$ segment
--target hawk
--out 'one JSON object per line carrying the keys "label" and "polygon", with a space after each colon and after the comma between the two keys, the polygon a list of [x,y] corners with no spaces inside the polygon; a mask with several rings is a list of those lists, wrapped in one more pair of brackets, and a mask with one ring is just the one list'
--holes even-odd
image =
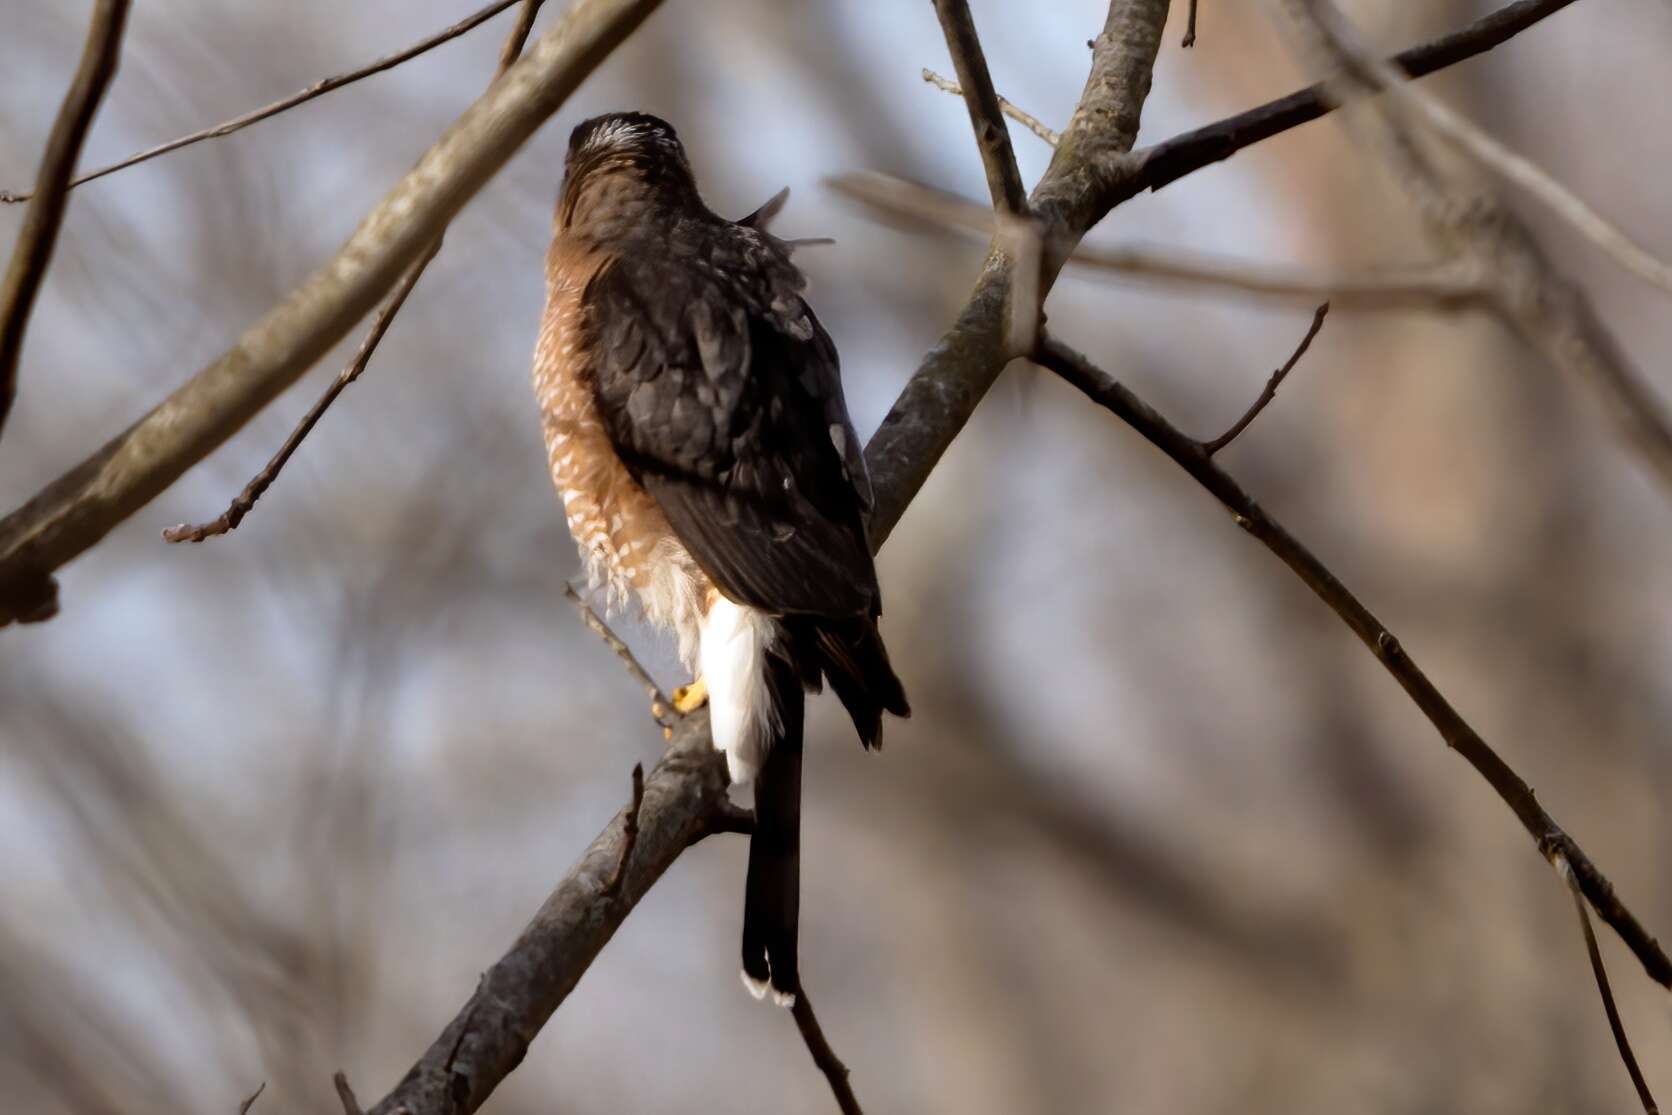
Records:
{"label": "hawk", "polygon": [[829,681],[867,749],[881,745],[882,712],[909,716],[909,706],[878,631],[880,592],[863,520],[872,495],[861,446],[846,410],[835,346],[803,298],[804,278],[789,257],[794,245],[766,230],[786,194],[736,222],[705,207],[681,142],[669,123],[643,113],[614,113],[581,122],[571,137],[546,268],[547,300],[532,372],[552,473],[589,578],[614,607],[636,598],[648,621],[675,634],[681,659],[697,680],[675,694],[682,712],[709,702],[714,746],[724,752],[733,784],[755,783],[756,824],[750,846],[742,937],[742,974],[751,992],[790,1006],[797,991],[800,784],[804,695]]}

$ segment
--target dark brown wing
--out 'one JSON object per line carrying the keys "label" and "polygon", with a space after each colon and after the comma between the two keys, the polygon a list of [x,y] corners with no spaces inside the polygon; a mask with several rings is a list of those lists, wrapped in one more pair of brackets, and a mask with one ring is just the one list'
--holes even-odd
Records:
{"label": "dark brown wing", "polygon": [[731,599],[777,614],[874,615],[880,593],[860,514],[869,500],[869,482],[842,396],[835,347],[801,297],[801,276],[769,236],[715,220],[685,223],[655,241],[622,245],[615,259],[592,280],[582,300],[600,414],[621,458],[665,513],[675,533],[721,592]]}

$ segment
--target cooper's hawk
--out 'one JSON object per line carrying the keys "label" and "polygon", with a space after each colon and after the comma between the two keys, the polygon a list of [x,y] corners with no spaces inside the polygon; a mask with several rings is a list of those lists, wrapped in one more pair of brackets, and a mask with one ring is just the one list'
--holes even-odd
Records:
{"label": "cooper's hawk", "polygon": [[803,694],[829,680],[867,748],[881,744],[881,713],[910,714],[877,629],[881,598],[862,519],[872,495],[860,444],[847,414],[834,345],[802,297],[804,278],[790,260],[791,246],[765,229],[783,196],[736,223],[715,215],[703,204],[682,146],[669,124],[650,115],[621,112],[584,121],[572,134],[547,265],[548,299],[532,372],[553,474],[590,578],[617,605],[635,595],[649,620],[676,633],[681,658],[698,679],[679,699],[694,708],[706,684],[714,744],[725,752],[733,783],[755,782],[756,821],[747,874],[742,949],[743,979],[754,993],[790,1005],[798,988],[796,947]]}

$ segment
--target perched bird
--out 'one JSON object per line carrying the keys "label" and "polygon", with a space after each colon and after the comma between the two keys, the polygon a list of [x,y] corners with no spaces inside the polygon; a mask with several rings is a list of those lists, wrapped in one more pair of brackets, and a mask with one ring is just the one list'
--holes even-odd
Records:
{"label": "perched bird", "polygon": [[804,695],[828,679],[867,748],[880,746],[883,711],[907,717],[910,708],[879,634],[880,592],[862,518],[871,501],[870,477],[842,395],[836,348],[802,297],[804,278],[789,258],[793,245],[766,230],[785,194],[735,223],[710,212],[699,195],[691,166],[671,125],[645,113],[614,113],[586,120],[572,133],[547,266],[547,302],[532,371],[552,472],[589,577],[615,607],[636,598],[649,621],[676,634],[681,659],[697,680],[675,693],[682,712],[709,702],[714,746],[724,751],[733,784],[755,784],[756,825],[750,846],[742,936],[742,977],[752,992],[791,1006],[798,988],[799,814]]}

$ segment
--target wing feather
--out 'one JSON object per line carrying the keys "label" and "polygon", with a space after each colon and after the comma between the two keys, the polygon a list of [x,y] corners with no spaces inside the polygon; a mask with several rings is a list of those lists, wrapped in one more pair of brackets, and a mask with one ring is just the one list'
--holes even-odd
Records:
{"label": "wing feather", "polygon": [[879,592],[861,515],[871,496],[859,443],[847,414],[834,345],[800,295],[802,278],[773,239],[758,231],[716,221],[648,243],[630,245],[592,279],[582,299],[600,413],[617,452],[667,517],[675,533],[723,595],[775,614],[847,615],[876,613]]}

